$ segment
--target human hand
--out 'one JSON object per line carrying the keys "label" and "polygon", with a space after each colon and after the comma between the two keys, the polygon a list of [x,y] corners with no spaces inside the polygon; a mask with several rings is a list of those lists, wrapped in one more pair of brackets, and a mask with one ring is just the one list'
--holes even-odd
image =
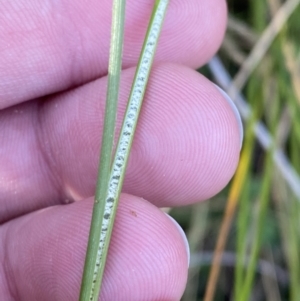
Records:
{"label": "human hand", "polygon": [[[3,1],[0,22],[0,80],[0,224],[0,300],[53,300],[62,301],[78,299],[90,223],[98,164],[106,88],[110,30],[111,0],[95,1],[30,1]],[[186,284],[189,255],[182,235],[177,226],[156,207],[187,205],[209,198],[222,189],[232,177],[238,161],[241,141],[241,126],[230,104],[213,84],[193,70],[207,62],[220,45],[224,33],[226,20],[226,8],[224,0],[172,0],[169,6],[139,122],[128,166],[111,242],[101,293],[101,300],[179,300]],[[140,1],[128,1],[126,11],[125,44],[117,132],[120,127],[143,38],[154,1]]]}

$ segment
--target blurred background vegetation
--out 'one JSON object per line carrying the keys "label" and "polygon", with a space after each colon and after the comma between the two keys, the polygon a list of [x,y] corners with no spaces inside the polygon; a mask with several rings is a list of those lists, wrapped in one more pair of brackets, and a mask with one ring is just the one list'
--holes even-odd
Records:
{"label": "blurred background vegetation", "polygon": [[179,209],[172,209],[171,213],[181,224],[187,234],[191,249],[191,260],[187,288],[182,301],[213,300],[258,301],[262,300],[277,301],[283,300],[300,301],[300,107],[300,5],[298,0],[248,0],[242,1],[228,0],[229,14],[228,30],[223,45],[216,58],[199,71],[219,84],[234,98],[243,118],[245,134],[241,158],[236,175],[226,189],[210,201]]}

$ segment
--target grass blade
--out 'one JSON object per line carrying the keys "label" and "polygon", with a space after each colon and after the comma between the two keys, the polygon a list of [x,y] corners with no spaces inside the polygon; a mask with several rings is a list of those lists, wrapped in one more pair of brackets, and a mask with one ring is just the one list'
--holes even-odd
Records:
{"label": "grass blade", "polygon": [[[104,206],[100,206],[103,208],[101,218],[94,225],[100,225],[100,229],[96,255],[94,251],[91,261],[94,264],[92,278],[89,278],[89,285],[90,289],[88,297],[82,297],[81,301],[92,300],[98,300],[108,249],[118,202],[123,182],[131,146],[137,123],[151,68],[159,36],[169,0],[156,0],[154,6],[151,18],[142,50],[131,91],[115,156],[113,163],[107,188],[107,194],[105,198]],[[94,240],[91,244],[94,244]]]}
{"label": "grass blade", "polygon": [[221,265],[222,257],[225,247],[227,239],[234,215],[238,203],[241,190],[244,184],[245,179],[250,162],[250,154],[247,152],[251,149],[244,149],[241,154],[240,162],[233,180],[226,207],[220,231],[219,232],[213,258],[212,267],[210,272],[205,294],[204,301],[210,301],[214,300],[214,296]]}
{"label": "grass blade", "polygon": [[122,56],[124,30],[125,8],[125,0],[114,0],[113,5],[113,10],[111,36],[110,54],[108,72],[108,82],[106,103],[102,142],[98,176],[91,225],[88,244],[82,281],[80,296],[80,300],[94,300],[95,290],[96,279],[98,274],[98,269],[95,268],[99,242],[100,240],[101,217],[104,213],[104,207],[111,166],[116,116],[119,90]]}
{"label": "grass blade", "polygon": [[300,0],[287,0],[282,6],[274,17],[271,22],[268,26],[264,31],[261,37],[253,48],[250,54],[244,62],[232,82],[232,84],[227,91],[228,93],[234,101],[238,93],[244,86],[248,79],[250,75],[259,64],[274,40],[283,27],[286,23],[291,15],[295,10],[299,4]]}
{"label": "grass blade", "polygon": [[265,171],[263,179],[261,194],[260,199],[258,205],[259,206],[257,215],[256,226],[254,236],[252,241],[252,245],[249,262],[247,268],[243,286],[241,290],[241,294],[237,300],[249,300],[254,279],[255,275],[255,270],[257,265],[258,257],[260,249],[262,243],[262,239],[264,224],[265,219],[270,197],[269,196],[270,192],[272,165],[272,154],[270,151],[266,160],[265,165]]}

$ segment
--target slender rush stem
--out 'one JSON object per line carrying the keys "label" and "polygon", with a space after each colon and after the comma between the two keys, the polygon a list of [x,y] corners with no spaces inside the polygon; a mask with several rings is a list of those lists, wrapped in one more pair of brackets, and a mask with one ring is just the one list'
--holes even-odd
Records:
{"label": "slender rush stem", "polygon": [[90,231],[81,288],[80,297],[80,301],[92,300],[96,300],[94,291],[98,272],[96,261],[100,236],[100,230],[102,221],[101,217],[104,213],[105,202],[111,167],[116,117],[121,68],[124,30],[125,8],[125,0],[114,0],[113,7],[110,53],[108,72],[108,83],[107,90],[105,114],[103,132],[101,151],[99,167],[97,184]]}
{"label": "slender rush stem", "polygon": [[[137,68],[128,103],[115,156],[112,167],[109,182],[107,188],[107,193],[105,203],[100,200],[104,205],[104,209],[101,212],[101,220],[94,223],[92,222],[92,227],[97,227],[100,223],[99,232],[96,229],[94,233],[100,233],[99,237],[91,237],[90,235],[91,244],[93,251],[97,238],[98,246],[96,257],[94,252],[89,254],[94,258],[89,258],[85,261],[90,262],[95,266],[89,265],[88,275],[92,274],[92,278],[89,276],[89,282],[86,286],[89,290],[89,294],[81,294],[80,301],[92,300],[90,301],[96,301],[98,298],[104,271],[107,254],[118,202],[124,178],[129,155],[137,123],[151,68],[159,36],[169,0],[156,0],[154,6],[151,18]],[[95,218],[99,218],[98,214]]]}

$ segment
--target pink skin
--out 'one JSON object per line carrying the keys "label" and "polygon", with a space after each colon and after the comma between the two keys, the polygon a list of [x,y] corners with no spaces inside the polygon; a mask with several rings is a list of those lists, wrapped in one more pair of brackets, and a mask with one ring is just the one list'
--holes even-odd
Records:
{"label": "pink skin", "polygon": [[[77,300],[79,292],[95,186],[105,94],[109,38],[111,0],[73,1],[1,1],[0,32],[0,109],[0,190],[0,291],[2,300]],[[187,255],[182,237],[175,225],[156,207],[185,205],[209,198],[221,190],[231,178],[238,162],[240,146],[238,123],[230,106],[213,84],[191,69],[203,65],[216,52],[224,35],[226,20],[226,6],[224,0],[171,0],[156,58],[156,65],[152,73],[130,159],[122,196],[116,219],[100,300],[180,300],[187,278]],[[153,0],[127,1],[124,58],[118,124],[119,129],[140,48]],[[68,205],[62,205],[75,200],[81,200]]]}

